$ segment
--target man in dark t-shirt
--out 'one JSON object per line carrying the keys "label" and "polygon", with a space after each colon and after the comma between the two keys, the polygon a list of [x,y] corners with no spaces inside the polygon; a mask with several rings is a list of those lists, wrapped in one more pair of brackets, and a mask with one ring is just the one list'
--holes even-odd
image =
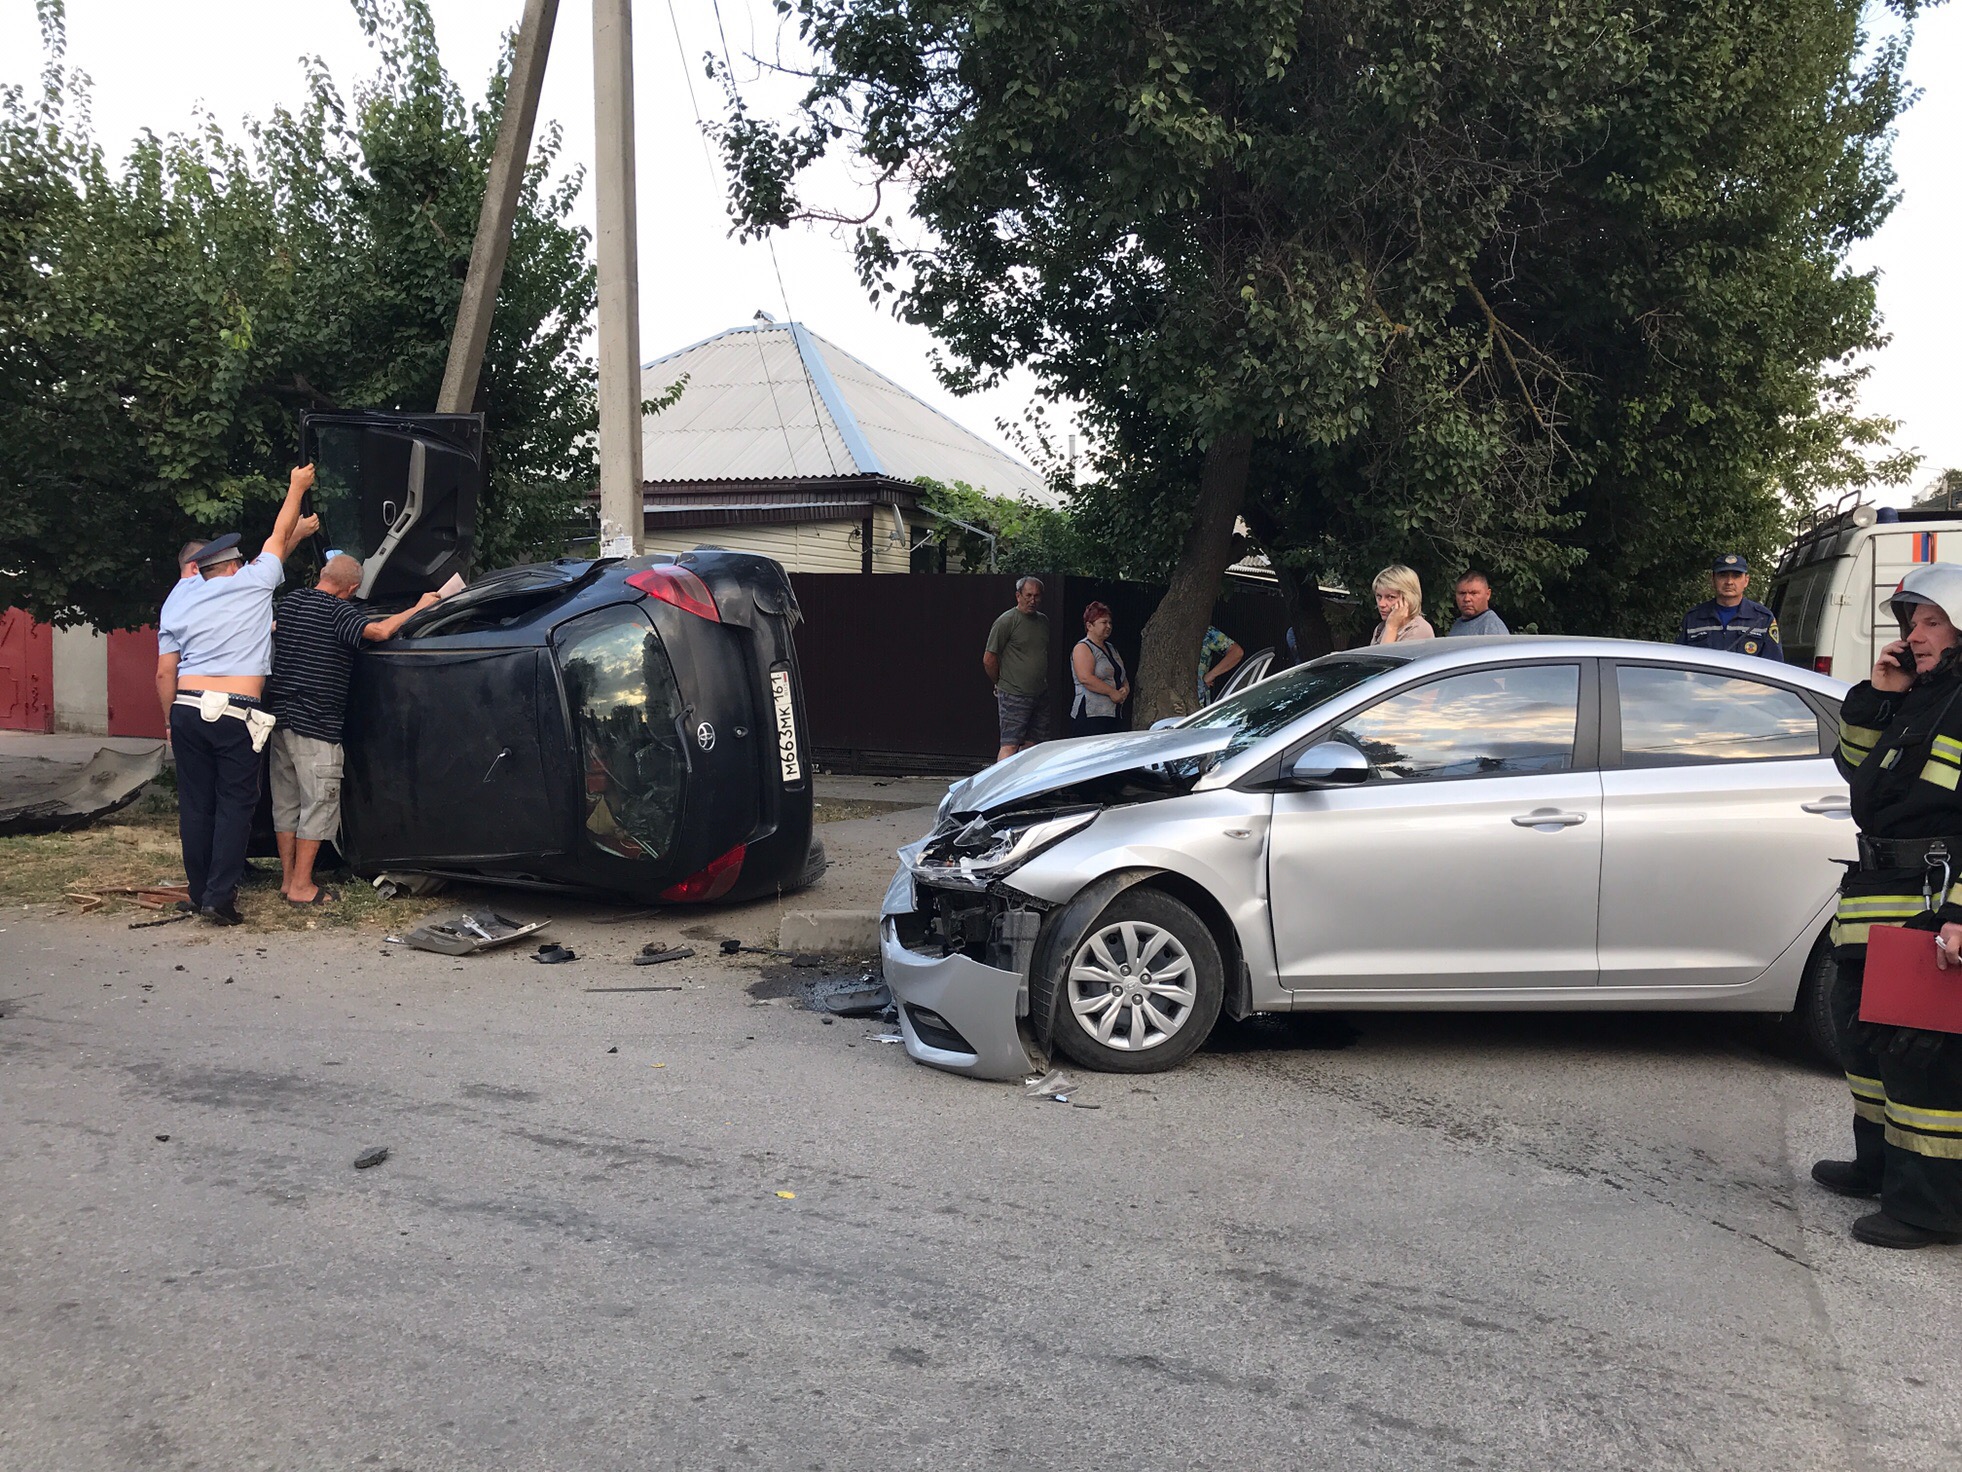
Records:
{"label": "man in dark t-shirt", "polygon": [[391,618],[375,619],[350,601],[363,576],[359,562],[343,553],[330,556],[314,588],[297,591],[278,605],[273,633],[273,666],[264,699],[277,721],[269,747],[275,835],[282,866],[281,893],[290,904],[311,905],[339,899],[335,893],[314,884],[313,868],[321,843],[339,836],[342,733],[354,654],[368,641],[388,640],[417,612],[438,600],[434,592]]}

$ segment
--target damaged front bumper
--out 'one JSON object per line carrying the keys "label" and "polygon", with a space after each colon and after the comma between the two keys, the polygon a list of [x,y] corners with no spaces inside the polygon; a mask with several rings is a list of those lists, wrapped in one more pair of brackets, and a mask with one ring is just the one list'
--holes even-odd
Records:
{"label": "damaged front bumper", "polygon": [[939,890],[916,884],[903,850],[902,863],[887,893],[881,916],[881,949],[884,978],[898,1005],[900,1027],[907,1051],[917,1062],[986,1079],[1018,1079],[1046,1065],[1040,1049],[1031,1044],[1027,1023],[1029,965],[1043,912],[1036,902],[1006,893]]}

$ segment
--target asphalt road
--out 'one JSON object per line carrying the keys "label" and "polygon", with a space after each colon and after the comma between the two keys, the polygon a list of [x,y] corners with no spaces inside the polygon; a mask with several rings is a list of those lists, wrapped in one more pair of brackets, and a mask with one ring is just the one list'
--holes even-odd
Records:
{"label": "asphalt road", "polygon": [[[1734,1019],[1361,1017],[1356,1037],[1325,1022],[1244,1028],[1173,1075],[1084,1078],[1070,1106],[920,1069],[865,1022],[822,1023],[751,966],[713,961],[631,969],[625,957],[673,925],[557,926],[581,961],[543,968],[514,953],[453,962],[326,932],[238,940],[192,925],[148,931],[0,912],[0,1466],[15,1472],[127,1469],[1298,1468],[1952,1469],[1962,1462],[1962,1249],[1891,1255],[1853,1245],[1845,1226],[1860,1209],[1803,1183],[1809,1161],[1842,1145],[1848,1105],[1834,1080],[1768,1050],[1762,1024]],[[352,1160],[380,1144],[390,1159],[358,1173]]]}

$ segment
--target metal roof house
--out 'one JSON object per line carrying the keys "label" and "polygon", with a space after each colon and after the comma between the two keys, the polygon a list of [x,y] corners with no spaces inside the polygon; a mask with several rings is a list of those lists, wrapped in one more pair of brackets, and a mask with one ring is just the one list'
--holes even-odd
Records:
{"label": "metal roof house", "polygon": [[642,366],[643,399],[658,399],[685,375],[687,383],[675,405],[643,420],[644,532],[647,551],[679,552],[705,543],[772,556],[792,572],[908,572],[920,517],[917,477],[963,482],[996,495],[1046,501],[1052,496],[1037,473],[973,434],[866,364],[798,323],[765,322],[730,329]]}

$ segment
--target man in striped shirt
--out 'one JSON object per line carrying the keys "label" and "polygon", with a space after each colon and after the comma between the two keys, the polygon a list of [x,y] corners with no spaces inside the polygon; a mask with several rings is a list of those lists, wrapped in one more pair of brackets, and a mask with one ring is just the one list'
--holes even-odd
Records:
{"label": "man in striped shirt", "polygon": [[276,842],[282,865],[281,895],[292,905],[314,905],[339,899],[337,894],[314,883],[313,868],[322,843],[339,836],[343,724],[354,655],[367,642],[391,639],[414,614],[438,601],[434,592],[392,617],[376,619],[350,601],[362,580],[361,563],[344,553],[329,557],[314,588],[299,590],[279,604],[273,635],[273,671],[266,690],[267,703],[278,722],[272,734],[270,768]]}

